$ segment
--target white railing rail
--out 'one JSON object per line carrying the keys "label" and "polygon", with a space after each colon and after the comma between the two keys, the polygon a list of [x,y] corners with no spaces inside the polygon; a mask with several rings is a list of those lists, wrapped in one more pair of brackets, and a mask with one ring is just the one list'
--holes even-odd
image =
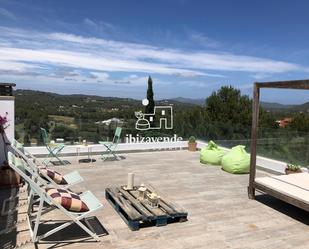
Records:
{"label": "white railing rail", "polygon": [[[119,143],[116,150],[119,152],[125,152],[144,151],[150,150],[173,149],[184,149],[188,147],[187,142],[188,141],[178,141],[174,142],[164,142],[130,143]],[[48,153],[47,149],[43,146],[32,146],[30,147],[26,147],[26,150],[30,152],[32,154],[36,156],[43,156],[48,154]],[[62,150],[61,155],[72,154],[76,153],[77,149],[81,147],[78,145],[68,145]],[[100,153],[104,151],[105,151],[105,147],[103,145],[97,144],[91,144],[93,154],[94,153]],[[81,152],[84,152],[88,149],[85,146],[84,151],[82,148]]]}
{"label": "white railing rail", "polygon": [[[188,141],[177,141],[175,142],[162,142],[140,143],[122,143],[118,144],[117,151],[121,153],[122,152],[137,152],[141,151],[164,150],[176,150],[187,149],[188,145]],[[283,173],[286,166],[286,163],[268,158],[259,156],[257,158],[257,165],[261,168],[266,170],[275,172],[279,173]],[[46,148],[42,146],[26,147],[26,149],[32,154],[38,156],[43,156],[49,154]],[[63,150],[61,154],[64,155],[69,155],[76,154],[79,147],[78,145],[67,145]],[[92,144],[92,153],[102,153],[104,150],[104,146],[99,144]],[[197,143],[197,148],[200,149],[208,145],[206,142],[198,140]],[[81,148],[80,153],[88,151],[86,147],[85,147],[84,151]],[[220,147],[227,151],[230,149],[222,147]]]}

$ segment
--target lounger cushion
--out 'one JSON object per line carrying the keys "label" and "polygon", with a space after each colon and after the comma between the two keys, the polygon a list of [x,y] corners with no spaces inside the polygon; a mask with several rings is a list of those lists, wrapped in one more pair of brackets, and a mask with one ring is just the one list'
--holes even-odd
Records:
{"label": "lounger cushion", "polygon": [[68,184],[67,182],[61,174],[56,171],[49,169],[45,168],[41,168],[40,170],[39,168],[40,173],[42,176],[43,178],[45,174],[46,175],[50,177],[55,183],[60,185],[64,185]]}
{"label": "lounger cushion", "polygon": [[85,212],[89,211],[89,209],[86,204],[82,201],[78,195],[74,193],[64,189],[48,188],[47,188],[45,192],[64,208],[72,212]]}

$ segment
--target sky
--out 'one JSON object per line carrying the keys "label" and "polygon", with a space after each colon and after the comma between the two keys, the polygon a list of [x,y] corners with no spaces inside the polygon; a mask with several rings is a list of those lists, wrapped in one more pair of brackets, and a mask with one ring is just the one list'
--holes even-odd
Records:
{"label": "sky", "polygon": [[[227,1],[163,0],[114,0],[110,1],[92,0],[86,1],[74,0],[27,0],[23,1],[7,0],[0,0],[0,82],[15,82],[18,89],[29,89],[49,91],[65,94],[77,93],[143,99],[146,93],[148,75],[153,79],[155,99],[179,97],[204,98],[225,85],[230,85],[251,96],[253,82],[299,79],[309,78],[309,14],[309,1],[303,0],[294,1],[266,0],[253,1],[241,0]],[[269,90],[262,93],[262,100],[270,102],[289,103],[301,103],[309,101],[309,93],[304,91],[275,91]]]}

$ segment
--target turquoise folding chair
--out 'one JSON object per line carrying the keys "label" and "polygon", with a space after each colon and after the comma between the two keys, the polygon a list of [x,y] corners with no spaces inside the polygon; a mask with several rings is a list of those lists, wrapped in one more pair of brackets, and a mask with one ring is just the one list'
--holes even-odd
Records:
{"label": "turquoise folding chair", "polygon": [[67,189],[73,186],[74,185],[84,181],[84,180],[81,176],[78,171],[73,171],[67,174],[63,175],[63,177],[67,183],[67,185],[59,185],[42,170],[41,170],[39,166],[36,165],[36,158],[30,153],[26,151],[22,144],[21,144],[17,141],[14,139],[11,145],[12,148],[18,156],[24,159],[24,160],[37,176],[38,177],[42,178],[42,182],[43,182],[45,186],[51,185],[57,188],[63,188]]}
{"label": "turquoise folding chair", "polygon": [[60,164],[65,165],[66,163],[59,158],[58,155],[63,149],[65,146],[64,144],[60,143],[50,143],[47,132],[44,128],[40,128],[41,132],[41,137],[42,135],[43,142],[47,149],[49,153],[47,157],[43,160],[43,164],[47,166],[51,161],[53,158],[57,159],[57,160]]}
{"label": "turquoise folding chair", "polygon": [[[40,179],[36,178],[30,168],[26,167],[23,159],[15,157],[10,151],[8,154],[9,163],[10,167],[20,175],[30,187],[31,191],[39,196],[39,204],[38,209],[35,214],[30,213],[31,208],[28,209],[27,216],[28,223],[32,242],[37,242],[75,223],[94,239],[99,242],[100,240],[99,236],[89,228],[80,221],[85,218],[90,214],[98,210],[103,207],[99,200],[89,191],[84,192],[79,195],[80,199],[88,206],[89,211],[85,212],[73,212],[69,211],[47,194],[45,188],[41,186]],[[41,216],[53,210],[53,209],[57,209],[70,219],[68,221],[50,230],[44,234],[38,235],[39,226],[41,222]],[[32,199],[33,201],[32,194],[29,194],[29,208],[33,204]],[[43,210],[44,203],[48,204],[50,207]],[[91,225],[85,219],[86,224],[89,226]],[[52,218],[48,220],[52,222]],[[34,225],[31,224],[34,222]]]}
{"label": "turquoise folding chair", "polygon": [[117,127],[115,131],[114,137],[112,141],[111,142],[105,141],[99,141],[99,144],[103,145],[106,149],[102,154],[101,156],[102,160],[106,160],[107,159],[109,155],[113,155],[113,156],[116,160],[120,160],[121,159],[116,153],[116,149],[120,140],[120,136],[122,131],[122,128],[121,127]]}

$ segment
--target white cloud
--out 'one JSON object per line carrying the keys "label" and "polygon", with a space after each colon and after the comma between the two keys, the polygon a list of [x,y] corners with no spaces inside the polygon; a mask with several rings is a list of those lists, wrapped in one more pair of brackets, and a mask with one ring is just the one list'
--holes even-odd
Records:
{"label": "white cloud", "polygon": [[14,14],[6,9],[2,8],[0,8],[0,17],[3,16],[1,17],[7,18],[12,20],[16,20],[17,18]]}
{"label": "white cloud", "polygon": [[[132,72],[155,73],[170,75],[180,73],[194,73],[200,75],[204,75],[204,73],[180,68],[170,67],[168,64],[143,62],[138,60],[129,60],[121,58],[117,58],[117,53],[113,58],[112,54],[107,53],[101,56],[93,50],[93,54],[82,52],[73,52],[66,50],[47,50],[43,49],[37,50],[17,48],[0,48],[0,58],[5,58],[6,61],[13,61],[11,62],[21,61],[31,63],[46,64],[84,69],[91,70],[101,70],[113,72],[117,71],[126,72]],[[3,65],[5,68],[5,63]]]}
{"label": "white cloud", "polygon": [[251,77],[258,80],[263,79],[270,77],[270,75],[269,74],[261,73],[256,73],[258,74],[251,75]]}
{"label": "white cloud", "polygon": [[109,79],[109,74],[108,74],[104,72],[91,72],[90,75],[91,75],[90,78],[93,78],[97,80],[98,81],[105,81]]}
{"label": "white cloud", "polygon": [[95,22],[94,22],[90,19],[89,18],[85,18],[84,21],[85,24],[90,26],[95,27],[97,26]]}
{"label": "white cloud", "polygon": [[203,34],[202,33],[190,30],[187,33],[189,38],[192,42],[196,43],[204,47],[215,48],[217,48],[221,46],[222,45],[221,42],[215,40],[206,36]]}
{"label": "white cloud", "polygon": [[141,44],[129,43],[93,38],[87,38],[69,34],[55,33],[50,35],[50,38],[56,39],[62,41],[68,41],[76,43],[97,46],[104,46],[104,52],[112,51],[115,56],[117,51],[122,53],[116,56],[121,56],[122,58],[143,60],[144,59],[152,59],[159,62],[169,62],[169,64],[178,68],[191,68],[205,70],[234,71],[255,72],[274,73],[278,73],[290,71],[298,71],[309,70],[299,65],[275,60],[256,57],[237,55],[221,52],[208,52],[204,51],[200,52],[187,52],[183,50],[172,49],[168,49]]}
{"label": "white cloud", "polygon": [[117,30],[119,29],[112,24],[107,22],[100,21],[97,21],[97,22],[89,18],[85,18],[83,22],[87,28],[93,31],[98,34],[117,34],[119,30]]}
{"label": "white cloud", "polygon": [[[199,51],[191,52],[181,49],[176,49],[164,48],[142,44],[116,41],[91,37],[76,36],[72,34],[58,33],[44,33],[26,30],[0,27],[0,68],[1,72],[11,72],[15,70],[20,74],[28,74],[32,72],[36,74],[40,74],[40,77],[56,77],[56,75],[64,78],[73,76],[64,75],[59,68],[69,68],[71,72],[79,72],[78,75],[73,75],[76,80],[90,81],[96,79],[101,82],[113,82],[109,77],[108,72],[125,72],[131,74],[128,78],[120,81],[132,83],[134,81],[138,82],[145,79],[137,77],[136,73],[171,75],[188,78],[201,77],[224,77],[220,72],[247,72],[256,75],[261,75],[299,71],[305,71],[309,69],[300,65],[276,60],[219,52]],[[88,71],[88,77],[83,75],[82,71]],[[90,18],[87,22],[91,22]]]}

